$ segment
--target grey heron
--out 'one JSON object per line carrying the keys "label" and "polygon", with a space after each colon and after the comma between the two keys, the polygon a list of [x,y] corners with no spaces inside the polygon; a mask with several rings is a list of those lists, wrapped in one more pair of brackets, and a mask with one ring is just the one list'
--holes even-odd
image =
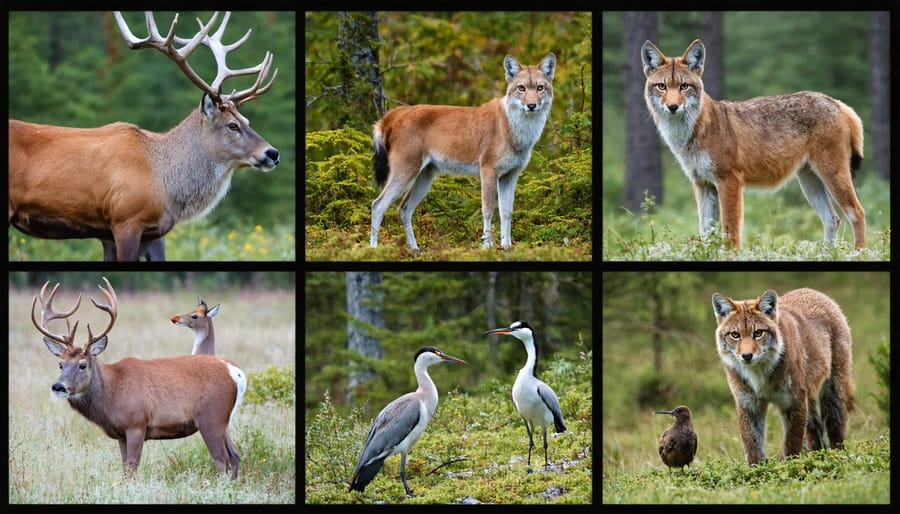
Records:
{"label": "grey heron", "polygon": [[408,496],[413,495],[406,481],[405,466],[408,451],[419,439],[434,414],[438,401],[438,392],[427,371],[428,366],[442,362],[467,363],[463,360],[446,354],[434,347],[424,347],[419,349],[414,358],[414,371],[418,384],[417,391],[406,394],[394,400],[381,410],[372,425],[350,482],[350,491],[356,490],[362,492],[381,468],[385,459],[397,453],[401,453],[401,467],[400,476]]}
{"label": "grey heron", "polygon": [[545,459],[545,470],[548,466],[547,451],[547,427],[552,424],[557,433],[564,432],[567,428],[563,420],[559,400],[554,391],[546,384],[537,378],[536,370],[537,360],[537,347],[534,340],[533,329],[526,321],[517,321],[506,327],[487,331],[483,334],[501,334],[510,335],[522,341],[527,353],[527,359],[525,365],[519,372],[512,389],[512,395],[514,403],[519,414],[525,422],[529,438],[529,447],[527,472],[531,473],[530,459],[533,446],[533,432],[535,425],[542,428]]}

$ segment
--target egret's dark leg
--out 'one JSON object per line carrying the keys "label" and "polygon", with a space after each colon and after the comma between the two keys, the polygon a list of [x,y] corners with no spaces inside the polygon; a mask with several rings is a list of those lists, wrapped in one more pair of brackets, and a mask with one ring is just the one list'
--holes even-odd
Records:
{"label": "egret's dark leg", "polygon": [[547,427],[545,426],[543,427],[542,428],[543,436],[543,440],[545,459],[545,468],[543,469],[547,470],[548,468],[547,447],[548,449],[547,436]]}
{"label": "egret's dark leg", "polygon": [[527,466],[527,473],[531,473],[532,469],[530,465],[530,460],[532,449],[534,445],[533,440],[533,430],[531,424],[525,419],[526,424],[526,428],[529,436],[529,448]]}
{"label": "egret's dark leg", "polygon": [[401,468],[400,475],[407,494],[407,496],[412,496],[412,492],[410,488],[407,483],[405,471],[405,466],[407,454],[406,452],[401,452]]}

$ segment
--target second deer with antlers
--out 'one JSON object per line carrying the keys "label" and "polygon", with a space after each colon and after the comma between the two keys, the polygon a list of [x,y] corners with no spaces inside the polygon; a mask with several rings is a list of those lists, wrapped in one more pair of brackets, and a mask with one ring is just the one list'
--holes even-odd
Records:
{"label": "second deer with antlers", "polygon": [[[107,347],[107,335],[115,323],[118,309],[116,293],[105,277],[106,289],[99,287],[109,303],[101,304],[91,298],[92,304],[110,315],[110,324],[99,334],[94,336],[88,324],[88,343],[83,347],[74,346],[78,322],[71,326],[69,319],[80,306],[81,294],[70,311],[58,312],[51,306],[60,284],[47,293],[48,282],[40,289],[41,323],[35,319],[34,309],[38,296],[32,302],[31,318],[51,353],[60,357],[60,375],[51,388],[54,395],[68,400],[70,406],[90,421],[97,424],[110,437],[118,440],[123,463],[127,475],[133,475],[139,465],[145,440],[182,438],[200,432],[218,471],[223,474],[230,466],[232,479],[237,477],[240,458],[229,434],[229,425],[248,385],[246,374],[231,361],[216,356],[198,355],[161,358],[146,360],[126,358],[109,365],[97,358]],[[66,333],[52,333],[46,325],[53,319],[66,319]]]}
{"label": "second deer with antlers", "polygon": [[[144,254],[155,260],[165,260],[161,238],[178,222],[205,215],[217,205],[229,188],[233,172],[245,166],[267,172],[279,164],[279,152],[251,128],[247,119],[238,112],[238,107],[270,90],[278,69],[263,87],[274,57],[267,51],[263,61],[255,67],[233,70],[226,67],[226,55],[248,40],[250,31],[233,44],[223,44],[222,38],[230,13],[226,13],[217,31],[209,34],[218,17],[217,12],[205,26],[200,20],[200,31],[190,39],[175,36],[177,14],[165,37],[159,31],[152,13],[146,13],[147,37],[139,38],[132,33],[120,12],[114,14],[124,38],[132,49],[153,48],[168,56],[203,93],[198,107],[182,122],[162,135],[122,122],[91,129],[59,127],[9,120],[9,224],[29,235],[50,239],[97,238],[104,242],[104,258],[132,262]],[[211,85],[198,76],[186,60],[200,44],[210,48],[219,69]],[[258,75],[252,87],[224,95],[222,88],[225,79],[245,75]]]}

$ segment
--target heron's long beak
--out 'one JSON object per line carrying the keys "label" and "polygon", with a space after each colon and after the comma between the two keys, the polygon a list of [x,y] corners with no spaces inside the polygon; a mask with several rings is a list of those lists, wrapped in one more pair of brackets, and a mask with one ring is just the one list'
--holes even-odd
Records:
{"label": "heron's long beak", "polygon": [[512,331],[507,327],[503,327],[505,328],[499,328],[491,330],[486,331],[482,334],[508,334]]}
{"label": "heron's long beak", "polygon": [[442,353],[439,355],[441,359],[446,361],[464,364],[467,364],[467,362],[461,359]]}

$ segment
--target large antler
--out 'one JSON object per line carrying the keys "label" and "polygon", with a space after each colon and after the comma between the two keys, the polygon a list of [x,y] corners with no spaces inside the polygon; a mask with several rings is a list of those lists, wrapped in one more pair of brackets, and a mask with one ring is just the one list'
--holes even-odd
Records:
{"label": "large antler", "polygon": [[[40,296],[33,298],[31,313],[31,318],[35,326],[42,334],[50,339],[71,347],[74,341],[74,335],[79,321],[76,320],[75,325],[71,326],[68,318],[80,307],[81,293],[79,293],[76,303],[69,311],[63,312],[58,312],[53,309],[52,304],[53,299],[60,285],[59,282],[55,285],[48,296],[46,296],[46,291],[50,281],[46,281],[40,292]],[[50,332],[46,324],[53,319],[66,319],[67,334],[57,334]],[[41,314],[41,324],[35,319],[34,308],[39,297],[42,305]]]}
{"label": "large antler", "polygon": [[106,283],[107,289],[105,289],[101,286],[98,287],[104,295],[109,303],[107,304],[99,304],[95,299],[91,298],[92,303],[98,308],[108,313],[111,319],[105,330],[96,336],[91,333],[90,324],[87,325],[89,340],[88,345],[92,344],[107,334],[111,329],[115,323],[117,316],[117,295],[105,276],[102,280]]}
{"label": "large antler", "polygon": [[[218,16],[218,12],[214,13],[211,19],[205,26],[199,18],[200,31],[191,39],[174,36],[178,20],[177,13],[165,38],[160,34],[152,12],[145,12],[148,34],[147,38],[137,38],[130,30],[120,11],[115,11],[114,15],[124,38],[131,49],[154,48],[173,59],[187,77],[216,101],[220,103],[230,101],[238,106],[267,92],[278,74],[276,68],[266,86],[260,87],[268,74],[274,57],[268,50],[262,62],[256,66],[237,70],[228,69],[226,62],[227,54],[245,43],[251,34],[252,28],[239,40],[229,45],[223,44],[221,40],[231,13],[227,10],[220,26],[212,35],[207,35]],[[192,70],[186,59],[202,43],[212,51],[217,64],[217,75],[210,86]],[[229,77],[257,74],[257,79],[251,87],[240,91],[234,91],[228,95],[222,95],[221,90],[223,82]],[[175,42],[184,45],[177,49],[173,46]]]}

